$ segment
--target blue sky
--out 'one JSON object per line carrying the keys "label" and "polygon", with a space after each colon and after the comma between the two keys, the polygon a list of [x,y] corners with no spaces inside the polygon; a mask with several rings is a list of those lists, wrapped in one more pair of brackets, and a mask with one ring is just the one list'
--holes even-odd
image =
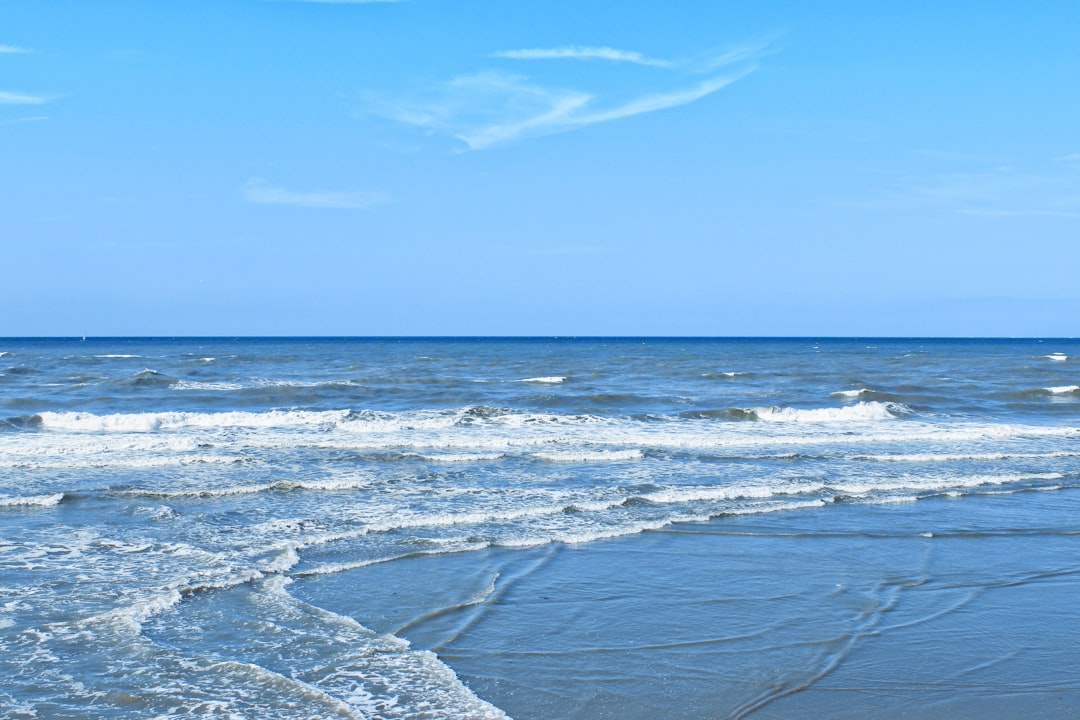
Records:
{"label": "blue sky", "polygon": [[131,1],[0,0],[0,335],[811,335],[1078,336],[1080,327],[1080,3],[678,2],[237,0]]}

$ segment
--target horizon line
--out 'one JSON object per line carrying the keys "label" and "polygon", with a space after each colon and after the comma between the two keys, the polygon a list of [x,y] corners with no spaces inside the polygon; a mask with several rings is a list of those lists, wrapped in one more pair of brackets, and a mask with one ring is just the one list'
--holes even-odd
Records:
{"label": "horizon line", "polygon": [[0,336],[0,341],[51,340],[89,341],[108,340],[383,340],[1041,340],[1078,340],[1080,336],[1024,335],[1001,336],[959,335],[711,335],[572,335],[398,335],[245,335],[241,334],[197,335],[56,335]]}

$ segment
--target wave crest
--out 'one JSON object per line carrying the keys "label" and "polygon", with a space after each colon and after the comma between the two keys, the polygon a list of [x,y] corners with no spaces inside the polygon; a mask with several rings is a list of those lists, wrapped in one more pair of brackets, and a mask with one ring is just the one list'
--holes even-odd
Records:
{"label": "wave crest", "polygon": [[28,507],[32,506],[43,507],[50,507],[58,504],[64,499],[64,493],[55,493],[40,495],[28,496],[0,497],[0,507]]}
{"label": "wave crest", "polygon": [[818,408],[804,409],[785,407],[760,407],[750,408],[745,411],[758,420],[777,422],[829,422],[872,421],[891,420],[910,412],[909,408],[899,403],[871,401],[864,401],[840,408]]}

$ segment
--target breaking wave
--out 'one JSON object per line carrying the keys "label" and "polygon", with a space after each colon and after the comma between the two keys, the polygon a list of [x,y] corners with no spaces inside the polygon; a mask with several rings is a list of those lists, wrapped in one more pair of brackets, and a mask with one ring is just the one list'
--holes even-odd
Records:
{"label": "breaking wave", "polygon": [[786,407],[756,407],[745,410],[755,419],[774,422],[830,422],[891,420],[910,413],[911,409],[901,403],[870,401],[864,401],[856,404],[839,408],[824,408],[802,409]]}
{"label": "breaking wave", "polygon": [[26,506],[49,507],[57,505],[64,499],[64,493],[49,494],[28,496],[0,497],[0,507],[15,507]]}

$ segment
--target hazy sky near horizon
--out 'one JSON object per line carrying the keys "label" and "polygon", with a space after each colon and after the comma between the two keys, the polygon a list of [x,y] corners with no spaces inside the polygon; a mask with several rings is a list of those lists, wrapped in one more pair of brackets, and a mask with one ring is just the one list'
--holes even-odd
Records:
{"label": "hazy sky near horizon", "polygon": [[673,2],[250,0],[0,0],[0,335],[1080,335],[1080,4],[1067,0],[1024,5],[1000,2]]}

